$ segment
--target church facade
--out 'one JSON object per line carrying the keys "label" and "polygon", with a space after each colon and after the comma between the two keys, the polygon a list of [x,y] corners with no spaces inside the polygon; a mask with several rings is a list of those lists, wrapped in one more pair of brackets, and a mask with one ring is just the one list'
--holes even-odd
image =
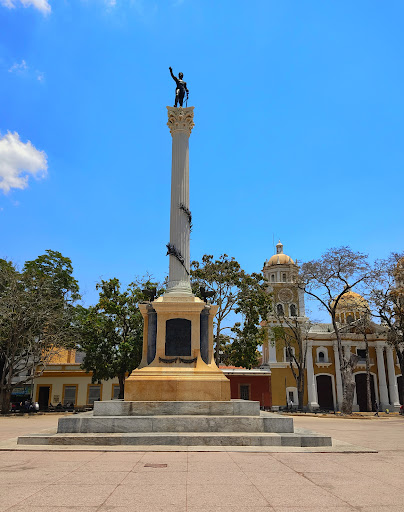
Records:
{"label": "church facade", "polygon": [[[342,403],[343,391],[337,343],[332,323],[311,324],[306,316],[304,294],[296,285],[295,278],[299,266],[283,250],[283,246],[280,241],[276,247],[276,254],[264,263],[263,273],[268,282],[269,291],[273,296],[273,311],[262,327],[267,330],[262,352],[262,367],[271,369],[272,409],[298,406],[298,392],[290,361],[296,370],[290,350],[297,354],[299,344],[287,343],[274,337],[275,328],[282,326],[286,331],[293,321],[297,325],[305,326],[308,330],[303,343],[303,350],[306,349],[305,385],[303,403],[306,410],[339,410]],[[400,406],[399,397],[399,389],[404,384],[395,350],[387,343],[385,328],[370,321],[365,328],[369,349],[372,404],[379,404],[381,410],[398,410]],[[355,322],[361,319],[366,301],[358,294],[350,292],[343,297],[338,312],[338,320],[343,329],[342,340],[343,350],[358,355],[359,361],[354,371],[356,386],[353,411],[366,411],[367,398],[366,387],[366,347],[363,333],[355,329]]]}

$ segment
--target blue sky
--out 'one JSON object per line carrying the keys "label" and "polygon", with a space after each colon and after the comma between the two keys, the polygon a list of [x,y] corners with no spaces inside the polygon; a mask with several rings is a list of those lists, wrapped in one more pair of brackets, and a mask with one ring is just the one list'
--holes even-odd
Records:
{"label": "blue sky", "polygon": [[190,141],[190,177],[193,226],[190,257],[197,260],[205,253],[234,255],[248,272],[261,271],[264,260],[273,254],[273,240],[282,239],[287,254],[301,261],[319,257],[327,248],[346,244],[377,259],[403,249],[403,162],[404,4],[400,1],[307,1],[111,0],[0,0],[0,255],[21,264],[52,248],[71,258],[86,304],[96,301],[95,282],[115,276],[125,283],[147,272],[162,280],[169,269],[165,246],[169,239],[171,137],[166,124],[166,106],[174,103],[174,85],[167,67],[183,72],[190,90],[190,105],[195,106],[195,126]]}

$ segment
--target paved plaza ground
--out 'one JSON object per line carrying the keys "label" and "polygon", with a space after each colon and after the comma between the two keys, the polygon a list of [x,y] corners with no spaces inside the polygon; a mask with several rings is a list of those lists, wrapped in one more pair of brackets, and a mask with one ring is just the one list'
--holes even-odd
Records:
{"label": "paved plaza ground", "polygon": [[[295,426],[314,430],[340,440],[379,451],[376,453],[300,453],[196,452],[46,451],[0,451],[0,511],[27,512],[108,512],[156,511],[175,512],[280,511],[284,512],[320,510],[330,512],[361,511],[404,511],[403,479],[404,469],[404,417],[355,419],[298,416],[294,418]],[[0,418],[0,441],[5,445],[11,438],[55,427],[58,415],[33,416]]]}

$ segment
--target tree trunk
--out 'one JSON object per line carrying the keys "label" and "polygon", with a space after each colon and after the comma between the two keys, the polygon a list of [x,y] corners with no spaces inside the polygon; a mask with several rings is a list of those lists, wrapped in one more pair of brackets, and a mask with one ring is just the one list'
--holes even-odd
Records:
{"label": "tree trunk", "polygon": [[343,376],[344,385],[343,394],[343,402],[341,408],[341,412],[344,414],[352,414],[353,400],[354,398],[355,384],[356,386],[353,371],[351,365],[348,363],[342,372]]}
{"label": "tree trunk", "polygon": [[370,412],[372,411],[371,389],[370,372],[369,348],[367,337],[365,332],[364,337],[364,339],[366,347],[366,380],[367,402],[367,411]]}
{"label": "tree trunk", "polygon": [[11,391],[8,390],[3,388],[1,392],[1,402],[0,406],[1,408],[1,414],[8,414],[10,411]]}
{"label": "tree trunk", "polygon": [[124,388],[125,374],[120,374],[119,376],[118,374],[119,386],[119,399],[124,399]]}

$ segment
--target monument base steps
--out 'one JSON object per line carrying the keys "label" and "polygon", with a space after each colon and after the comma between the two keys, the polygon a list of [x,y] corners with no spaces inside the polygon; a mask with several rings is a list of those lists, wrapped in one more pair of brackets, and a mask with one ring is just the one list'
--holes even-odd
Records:
{"label": "monument base steps", "polygon": [[259,402],[232,400],[225,402],[131,402],[118,401],[96,402],[93,413],[84,413],[60,418],[57,433],[53,435],[43,434],[20,436],[17,441],[19,445],[122,446],[134,445],[161,446],[284,446],[307,447],[332,446],[332,441],[330,437],[308,432],[294,431],[292,418],[281,416],[277,414],[260,411]]}

